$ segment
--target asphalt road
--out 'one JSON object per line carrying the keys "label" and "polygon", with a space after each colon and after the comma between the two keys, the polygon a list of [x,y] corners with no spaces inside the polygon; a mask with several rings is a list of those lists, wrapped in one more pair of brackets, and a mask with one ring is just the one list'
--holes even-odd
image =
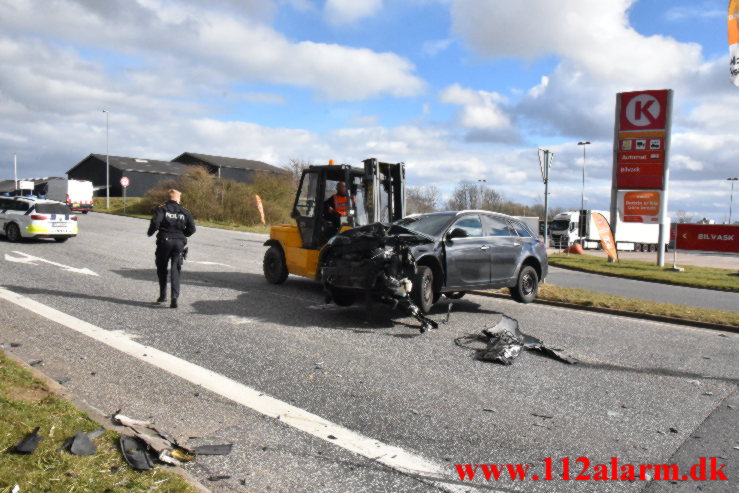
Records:
{"label": "asphalt road", "polygon": [[[178,310],[151,305],[158,292],[153,264],[154,241],[145,237],[146,221],[91,213],[80,217],[80,236],[64,244],[43,241],[13,244],[0,240],[1,287],[17,295],[15,304],[0,298],[0,343],[21,360],[44,359],[40,370],[53,378],[68,377],[65,386],[87,405],[109,415],[118,409],[132,417],[148,419],[192,445],[234,443],[229,456],[200,457],[186,468],[213,491],[402,492],[451,490],[563,492],[670,490],[735,491],[739,485],[739,413],[736,402],[739,379],[739,335],[539,305],[523,305],[504,299],[470,296],[454,303],[449,323],[421,336],[414,321],[380,306],[371,311],[325,305],[319,284],[291,276],[283,286],[269,285],[261,276],[262,236],[201,228],[191,240],[191,254],[183,272],[183,290]],[[455,464],[531,464],[527,474],[544,476],[544,460],[551,456],[554,478],[561,477],[562,458],[570,457],[573,479],[583,466],[575,460],[587,457],[592,475],[596,464],[635,464],[659,464],[678,463],[684,472],[702,457],[718,457],[730,482],[603,481],[480,481],[460,483]],[[215,373],[209,379],[220,382],[223,376],[387,446],[373,457],[350,452],[352,438],[299,431],[292,416],[268,417],[252,409],[243,394],[226,398],[228,387],[207,390],[209,380],[193,383],[193,366],[163,372],[152,363],[159,350]],[[496,324],[502,314],[517,319],[522,330],[570,353],[582,362],[571,366],[527,351],[508,367],[475,360],[472,351],[455,345],[455,339]],[[405,452],[436,466],[446,482],[432,481],[382,465]],[[57,313],[55,322],[28,310],[35,301],[88,323],[83,325]],[[77,324],[111,336],[107,344],[67,327]],[[123,353],[124,345],[113,340],[139,344],[147,354]],[[432,316],[441,322],[446,310],[440,306]],[[230,478],[208,481],[219,474]]]}
{"label": "asphalt road", "polygon": [[[606,276],[551,266],[545,282],[560,286],[589,290],[609,294],[641,299],[648,301],[660,302],[718,310],[739,311],[739,293],[686,287]],[[739,276],[736,283],[739,284]]]}

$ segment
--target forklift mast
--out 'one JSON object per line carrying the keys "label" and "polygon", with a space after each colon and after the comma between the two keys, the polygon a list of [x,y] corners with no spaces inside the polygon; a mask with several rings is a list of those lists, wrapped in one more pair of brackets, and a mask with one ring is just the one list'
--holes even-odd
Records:
{"label": "forklift mast", "polygon": [[[405,210],[405,172],[404,163],[387,163],[371,158],[363,161],[364,168],[353,167],[348,164],[311,166],[303,172],[291,215],[296,221],[303,249],[319,249],[334,235],[344,228],[362,226],[375,222],[389,223],[403,218]],[[335,185],[339,182],[344,182],[351,199],[348,214],[340,218],[325,217],[325,202],[334,193]]]}
{"label": "forklift mast", "polygon": [[364,159],[364,179],[367,192],[367,207],[368,219],[370,223],[377,222],[390,223],[405,217],[405,163],[389,163],[381,162],[374,158]]}

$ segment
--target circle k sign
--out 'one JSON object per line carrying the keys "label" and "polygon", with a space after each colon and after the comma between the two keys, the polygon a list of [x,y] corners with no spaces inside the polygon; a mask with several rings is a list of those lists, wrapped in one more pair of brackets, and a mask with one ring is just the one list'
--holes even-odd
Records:
{"label": "circle k sign", "polygon": [[668,90],[660,90],[658,91],[642,91],[625,93],[621,93],[620,131],[639,130],[664,130],[666,126]]}

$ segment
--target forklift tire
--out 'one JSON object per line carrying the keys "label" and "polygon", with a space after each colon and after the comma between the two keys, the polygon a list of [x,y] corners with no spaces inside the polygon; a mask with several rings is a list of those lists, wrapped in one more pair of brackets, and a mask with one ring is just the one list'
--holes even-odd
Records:
{"label": "forklift tire", "polygon": [[531,265],[526,265],[521,268],[519,273],[517,282],[515,286],[509,288],[509,291],[513,299],[521,303],[530,303],[536,299],[538,292],[538,286],[539,282],[536,270]]}
{"label": "forklift tire", "polygon": [[439,298],[433,289],[434,283],[434,279],[433,272],[429,266],[417,266],[417,272],[412,280],[411,300],[415,303],[422,313],[426,314],[430,311],[433,305]]}
{"label": "forklift tire", "polygon": [[288,276],[288,272],[283,252],[279,247],[273,245],[266,251],[263,262],[263,270],[266,280],[273,284],[280,284],[284,283]]}

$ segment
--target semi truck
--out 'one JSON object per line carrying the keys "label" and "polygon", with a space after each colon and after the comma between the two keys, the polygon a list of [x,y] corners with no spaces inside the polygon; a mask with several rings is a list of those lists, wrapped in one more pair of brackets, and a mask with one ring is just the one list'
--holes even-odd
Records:
{"label": "semi truck", "polygon": [[[613,230],[609,211],[587,210],[562,212],[554,217],[550,229],[550,245],[555,248],[565,248],[579,242],[583,248],[590,249],[600,248],[600,235],[591,215],[596,212],[602,214]],[[656,251],[659,241],[659,224],[653,223],[624,222],[619,214],[617,220],[615,241],[617,249],[623,251]],[[668,222],[665,228],[668,232],[670,227]]]}

